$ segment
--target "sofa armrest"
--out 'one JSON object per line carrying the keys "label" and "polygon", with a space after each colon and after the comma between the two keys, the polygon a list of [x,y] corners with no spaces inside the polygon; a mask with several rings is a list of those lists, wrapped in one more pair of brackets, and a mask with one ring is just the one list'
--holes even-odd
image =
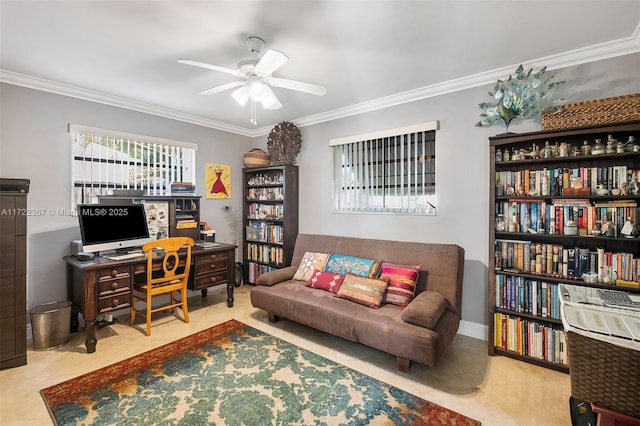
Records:
{"label": "sofa armrest", "polygon": [[257,285],[271,286],[280,282],[291,280],[295,274],[297,270],[297,266],[291,266],[283,268],[274,270],[260,275],[257,280]]}
{"label": "sofa armrest", "polygon": [[446,309],[448,302],[444,295],[435,291],[423,291],[414,298],[402,311],[401,317],[405,322],[409,323],[430,329],[434,329],[440,318]]}

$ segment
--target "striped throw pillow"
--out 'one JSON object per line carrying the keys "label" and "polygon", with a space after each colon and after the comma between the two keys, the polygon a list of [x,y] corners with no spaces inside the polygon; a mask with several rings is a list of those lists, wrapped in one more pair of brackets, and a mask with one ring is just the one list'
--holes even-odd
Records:
{"label": "striped throw pillow", "polygon": [[413,300],[420,270],[421,265],[412,266],[398,265],[390,263],[383,263],[380,272],[380,278],[385,278],[390,281],[383,299],[383,303],[389,303],[405,307]]}

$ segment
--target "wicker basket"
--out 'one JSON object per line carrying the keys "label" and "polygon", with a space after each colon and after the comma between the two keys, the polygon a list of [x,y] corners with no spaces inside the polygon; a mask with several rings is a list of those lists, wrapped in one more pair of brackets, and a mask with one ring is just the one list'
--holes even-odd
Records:
{"label": "wicker basket", "polygon": [[564,105],[562,111],[555,113],[551,111],[543,111],[541,120],[542,130],[549,130],[573,128],[611,123],[616,123],[636,120],[640,119],[640,93],[587,101]]}
{"label": "wicker basket", "polygon": [[270,161],[271,155],[258,148],[255,148],[250,151],[244,154],[243,159],[246,168],[251,168],[264,167],[269,165]]}
{"label": "wicker basket", "polygon": [[575,398],[593,403],[630,416],[640,418],[640,355],[640,351],[618,346],[611,343],[584,336],[575,332],[567,331],[571,387],[571,393]]}

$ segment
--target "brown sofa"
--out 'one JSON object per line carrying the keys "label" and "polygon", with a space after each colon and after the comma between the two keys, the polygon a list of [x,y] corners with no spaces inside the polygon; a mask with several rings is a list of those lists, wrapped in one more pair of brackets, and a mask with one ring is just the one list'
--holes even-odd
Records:
{"label": "brown sofa", "polygon": [[[434,367],[457,332],[461,316],[464,250],[458,245],[391,241],[322,235],[299,234],[296,241],[291,266],[261,275],[258,279],[258,285],[251,289],[250,297],[253,305],[268,312],[269,321],[274,322],[283,317],[352,341],[356,341],[397,356],[399,370],[408,372],[411,360]],[[416,298],[405,308],[391,304],[382,304],[378,309],[367,307],[339,297],[328,291],[307,287],[304,282],[292,280],[300,262],[306,252],[325,253],[337,253],[403,265],[421,265],[416,291]],[[423,324],[424,320],[434,324],[429,328],[402,320],[410,313],[412,322]]]}

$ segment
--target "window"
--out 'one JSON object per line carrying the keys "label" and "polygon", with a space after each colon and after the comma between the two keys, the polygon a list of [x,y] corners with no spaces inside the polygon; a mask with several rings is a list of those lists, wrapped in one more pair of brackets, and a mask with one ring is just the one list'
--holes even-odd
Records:
{"label": "window", "polygon": [[438,125],[437,121],[369,134],[329,140],[332,148],[334,170],[333,177],[333,211],[338,212],[375,212],[435,215],[435,135]]}
{"label": "window", "polygon": [[164,195],[170,191],[170,182],[195,182],[195,158],[196,144],[106,130],[71,124],[69,128],[72,144],[72,209],[79,203],[90,203],[94,195],[104,195],[116,189],[142,189],[145,195]]}

